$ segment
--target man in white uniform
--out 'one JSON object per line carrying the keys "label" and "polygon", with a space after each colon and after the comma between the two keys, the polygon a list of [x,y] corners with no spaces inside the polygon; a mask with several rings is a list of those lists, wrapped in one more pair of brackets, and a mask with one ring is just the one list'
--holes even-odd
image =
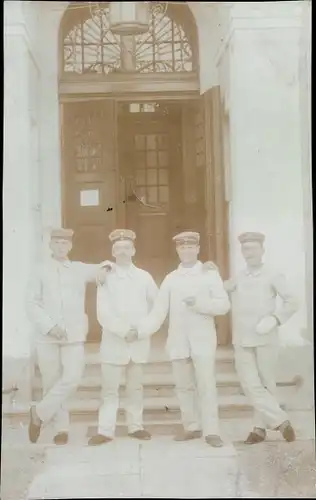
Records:
{"label": "man in white uniform", "polygon": [[29,436],[31,442],[36,442],[39,437],[42,425],[50,421],[54,421],[56,432],[54,439],[55,444],[64,444],[68,443],[69,421],[69,414],[64,405],[70,396],[77,388],[82,376],[85,361],[84,356],[84,344],[88,330],[88,319],[85,313],[85,291],[87,282],[104,282],[106,271],[112,264],[107,261],[101,264],[88,264],[70,261],[67,256],[71,250],[73,231],[61,228],[52,230],[50,244],[52,255],[50,259],[37,266],[29,282],[27,298],[27,313],[37,332],[37,350],[38,362],[42,378],[44,397],[41,402],[31,407],[30,413]]}
{"label": "man in white uniform", "polygon": [[128,432],[130,436],[142,440],[151,438],[150,434],[143,428],[143,364],[148,362],[150,347],[150,339],[138,340],[135,328],[139,321],[147,315],[152,307],[158,291],[157,287],[151,275],[147,272],[135,266],[132,261],[136,251],[134,244],[136,236],[132,230],[117,230],[112,232],[109,237],[113,245],[112,253],[116,262],[115,267],[108,273],[105,284],[98,287],[97,300],[97,312],[98,320],[103,329],[101,347],[103,398],[103,404],[99,412],[99,418],[98,433],[90,439],[88,445],[93,446],[109,442],[114,439],[117,414],[119,407],[119,389],[122,375],[125,370],[126,378],[126,394],[125,409],[127,418]]}
{"label": "man in white uniform", "polygon": [[[244,233],[239,236],[242,254],[246,262],[246,268],[235,277],[225,282],[225,287],[232,299],[233,327],[233,339],[236,367],[243,389],[250,399],[255,410],[255,418],[254,427],[244,443],[253,444],[263,441],[266,436],[266,429],[279,430],[287,441],[294,441],[295,434],[286,414],[280,407],[276,398],[276,383],[275,376],[278,353],[278,326],[284,324],[298,309],[297,301],[289,287],[284,276],[271,270],[263,262],[264,248],[263,244],[265,237],[260,233]],[[278,309],[276,301],[278,295],[282,300],[282,305]]]}
{"label": "man in white uniform", "polygon": [[147,338],[161,327],[169,311],[169,328],[166,348],[171,359],[175,381],[177,396],[179,400],[184,431],[174,438],[178,441],[182,441],[201,437],[201,429],[207,443],[213,446],[219,447],[223,445],[220,435],[215,370],[215,362],[217,339],[214,316],[226,314],[230,308],[230,303],[221,278],[215,265],[211,270],[205,270],[203,264],[198,260],[199,248],[199,234],[194,232],[184,232],[172,238],[176,244],[176,250],[181,262],[178,268],[166,276],[162,284],[152,312],[142,321],[138,325],[138,339]]}

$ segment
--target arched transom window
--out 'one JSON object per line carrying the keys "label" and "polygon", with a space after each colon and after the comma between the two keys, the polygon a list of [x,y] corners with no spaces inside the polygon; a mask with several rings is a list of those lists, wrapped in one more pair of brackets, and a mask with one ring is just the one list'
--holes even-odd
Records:
{"label": "arched transom window", "polygon": [[151,9],[149,32],[133,37],[121,37],[113,34],[109,28],[109,9],[108,4],[100,4],[100,7],[91,9],[86,5],[78,4],[69,7],[63,19],[61,28],[62,56],[62,74],[109,74],[128,69],[138,73],[177,72],[193,72],[197,70],[196,37],[196,27],[191,13],[186,5],[170,5],[165,12],[161,12],[157,9]]}

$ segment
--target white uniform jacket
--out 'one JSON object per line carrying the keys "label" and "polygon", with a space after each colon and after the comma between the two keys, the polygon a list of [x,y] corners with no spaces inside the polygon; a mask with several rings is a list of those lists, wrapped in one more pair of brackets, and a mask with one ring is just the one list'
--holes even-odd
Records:
{"label": "white uniform jacket", "polygon": [[[192,355],[201,356],[206,356],[216,349],[217,341],[216,330],[214,320],[214,316],[226,314],[230,308],[229,298],[224,288],[222,280],[217,270],[204,271],[202,263],[198,261],[192,268],[186,268],[181,265],[174,271],[167,275],[162,284],[152,312],[139,325],[139,338],[146,338],[158,330],[169,312],[169,328],[166,348],[171,360],[188,358]],[[195,306],[189,307],[182,300],[193,296],[196,300]]]}
{"label": "white uniform jacket", "polygon": [[[257,334],[255,330],[257,325],[262,318],[273,314],[278,320],[281,326],[297,311],[299,307],[297,299],[291,290],[283,274],[274,271],[264,264],[261,269],[251,273],[248,269],[243,270],[234,278],[225,283],[225,287],[230,293],[232,302],[233,330],[233,344],[248,347],[255,347],[277,342],[278,338],[277,332],[278,328],[275,328],[267,334]],[[281,298],[281,304],[277,304],[277,297]]]}
{"label": "white uniform jacket", "polygon": [[130,360],[136,363],[147,363],[150,349],[150,342],[149,338],[142,340],[137,340],[131,343],[127,342],[124,338],[132,327],[137,327],[138,322],[143,318],[147,316],[152,307],[158,292],[158,288],[150,274],[132,264],[127,271],[117,266],[108,274],[107,282],[103,285],[98,287],[97,298],[97,314],[98,320],[103,329],[101,347],[101,358],[103,363],[108,363],[122,365],[128,364]]}
{"label": "white uniform jacket", "polygon": [[[28,284],[26,306],[28,316],[30,320],[36,328],[37,336],[37,341],[65,344],[85,341],[88,331],[88,319],[85,313],[85,301],[86,283],[95,281],[99,270],[102,264],[87,264],[80,262],[74,262],[69,260],[61,262],[51,258],[37,266],[32,275]],[[67,341],[61,341],[48,335],[49,331],[56,325],[66,330],[67,334]]]}

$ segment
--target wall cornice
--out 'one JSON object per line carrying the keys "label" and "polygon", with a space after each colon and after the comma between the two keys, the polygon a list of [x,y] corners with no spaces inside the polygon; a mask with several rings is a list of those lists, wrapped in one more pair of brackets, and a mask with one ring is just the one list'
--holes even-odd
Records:
{"label": "wall cornice", "polygon": [[225,37],[219,47],[215,57],[215,65],[218,66],[219,65],[224,54],[231,41],[234,32],[241,30],[257,30],[259,31],[273,29],[301,29],[302,25],[302,18],[285,18],[281,19],[271,18],[249,18],[231,18],[229,26]]}

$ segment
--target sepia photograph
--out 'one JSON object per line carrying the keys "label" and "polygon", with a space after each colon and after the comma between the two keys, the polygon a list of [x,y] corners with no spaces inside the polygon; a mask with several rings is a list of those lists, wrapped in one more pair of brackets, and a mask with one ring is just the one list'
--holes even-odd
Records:
{"label": "sepia photograph", "polygon": [[313,296],[313,241],[311,141],[311,0],[242,2],[128,1],[3,1],[4,44],[3,191],[3,282],[1,500],[140,498],[316,498],[316,477]]}

